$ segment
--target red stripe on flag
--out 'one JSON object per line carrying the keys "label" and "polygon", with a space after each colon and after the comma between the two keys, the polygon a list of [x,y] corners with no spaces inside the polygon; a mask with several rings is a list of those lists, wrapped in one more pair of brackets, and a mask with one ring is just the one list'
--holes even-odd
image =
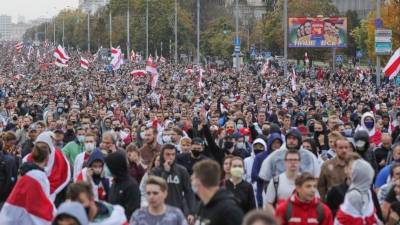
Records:
{"label": "red stripe on flag", "polygon": [[394,74],[400,65],[400,57],[397,57],[393,63],[389,66],[385,72],[385,75],[388,77],[392,75],[393,75],[393,72]]}
{"label": "red stripe on flag", "polygon": [[53,218],[52,211],[53,213],[53,205],[45,194],[39,182],[33,178],[27,175],[20,177],[16,185],[7,200],[7,203],[24,208],[27,212],[33,215],[51,222]]}

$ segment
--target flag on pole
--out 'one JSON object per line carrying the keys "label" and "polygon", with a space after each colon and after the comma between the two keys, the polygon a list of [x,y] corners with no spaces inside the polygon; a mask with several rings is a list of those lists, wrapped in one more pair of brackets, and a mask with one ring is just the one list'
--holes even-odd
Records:
{"label": "flag on pole", "polygon": [[158,60],[162,63],[166,63],[166,59],[161,55],[160,60]]}
{"label": "flag on pole", "polygon": [[84,70],[88,70],[89,66],[89,64],[88,60],[84,59],[86,58],[81,57],[80,60],[80,64],[81,68],[86,69]]}
{"label": "flag on pole", "polygon": [[293,69],[292,67],[293,71],[291,78],[291,85],[292,87],[291,86],[292,91],[296,91],[296,79],[297,77],[294,66]]}
{"label": "flag on pole", "polygon": [[269,67],[269,59],[267,59],[267,60],[264,64],[262,69],[261,74],[267,74]]}
{"label": "flag on pole", "polygon": [[150,55],[146,63],[146,71],[147,71],[152,74],[158,74],[157,70],[157,66],[154,62],[152,56]]}
{"label": "flag on pole", "polygon": [[121,66],[123,63],[123,55],[119,46],[116,48],[112,48],[111,53],[112,58],[111,63],[113,70],[118,70]]}
{"label": "flag on pole", "polygon": [[304,59],[306,66],[309,62],[308,54],[306,51],[305,53]]}
{"label": "flag on pole", "polygon": [[145,77],[147,73],[147,71],[145,70],[134,70],[130,72],[130,76],[131,75],[134,77]]}
{"label": "flag on pole", "polygon": [[134,50],[131,51],[130,60],[131,62],[135,62],[136,58],[136,52],[135,54]]}
{"label": "flag on pole", "polygon": [[27,56],[28,60],[30,60],[30,57],[33,51],[33,47],[31,46],[30,45]]}
{"label": "flag on pole", "polygon": [[205,72],[201,67],[199,70],[199,75],[198,88],[201,89],[206,85],[203,83],[203,72]]}
{"label": "flag on pole", "polygon": [[400,49],[399,47],[391,57],[389,61],[383,70],[384,74],[385,72],[385,77],[387,77],[390,79],[392,79],[399,73],[400,69]]}
{"label": "flag on pole", "polygon": [[[53,55],[56,59],[54,63],[56,66],[61,67],[66,67],[68,66],[67,63],[70,58],[65,52],[64,48],[60,45],[58,45],[58,47],[54,50],[54,54]],[[39,52],[37,52],[38,54],[36,55],[40,55]]]}
{"label": "flag on pole", "polygon": [[24,45],[23,46],[23,42],[20,42],[16,44],[15,47],[16,51],[19,53],[20,53]]}

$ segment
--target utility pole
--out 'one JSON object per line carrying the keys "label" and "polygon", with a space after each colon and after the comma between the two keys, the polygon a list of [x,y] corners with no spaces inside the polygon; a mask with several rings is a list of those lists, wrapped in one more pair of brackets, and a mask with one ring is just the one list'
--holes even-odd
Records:
{"label": "utility pole", "polygon": [[108,10],[110,10],[109,13],[109,28],[110,26],[109,31],[109,38],[110,50],[112,47],[112,17],[111,8]]}
{"label": "utility pole", "polygon": [[56,42],[56,21],[54,18],[53,27],[53,43],[55,46]]}
{"label": "utility pole", "polygon": [[177,23],[178,17],[178,0],[175,0],[175,22],[174,20],[175,24],[174,28],[175,36],[175,43],[174,56],[174,60],[177,65],[178,62],[178,30],[177,32],[178,28],[178,21]]}
{"label": "utility pole", "polygon": [[287,76],[288,70],[288,51],[287,47],[288,43],[288,32],[287,34],[288,24],[287,16],[288,10],[288,0],[284,0],[284,11],[283,15],[284,33],[284,76]]}
{"label": "utility pole", "polygon": [[127,18],[127,44],[126,42],[127,46],[127,58],[129,63],[130,61],[130,0],[128,0]]}
{"label": "utility pole", "polygon": [[[235,9],[235,28],[236,36],[236,40],[239,40],[239,8],[238,1],[240,0],[236,0]],[[240,70],[240,64],[239,59],[240,49],[239,52],[235,51],[236,70],[236,72],[239,72]]]}
{"label": "utility pole", "polygon": [[[381,71],[381,64],[380,57],[377,53],[376,55],[376,88],[378,88],[380,87]],[[381,5],[381,0],[376,0],[376,19],[379,20],[381,19],[381,15],[380,11]]]}
{"label": "utility pole", "polygon": [[87,31],[88,29],[87,33],[88,37],[87,36],[88,40],[87,47],[89,53],[91,49],[90,44],[90,12],[88,12],[87,23]]}
{"label": "utility pole", "polygon": [[64,27],[65,29],[64,24],[64,16],[63,14],[62,25],[62,45],[64,49],[64,30],[65,32]]}
{"label": "utility pole", "polygon": [[148,8],[149,0],[146,0],[146,60],[148,59],[149,55],[149,37],[148,22],[149,22],[148,20],[149,18],[148,19],[149,14],[148,16],[149,11],[148,13],[149,9]]}
{"label": "utility pole", "polygon": [[196,61],[197,65],[200,65],[200,0],[197,0],[197,57]]}

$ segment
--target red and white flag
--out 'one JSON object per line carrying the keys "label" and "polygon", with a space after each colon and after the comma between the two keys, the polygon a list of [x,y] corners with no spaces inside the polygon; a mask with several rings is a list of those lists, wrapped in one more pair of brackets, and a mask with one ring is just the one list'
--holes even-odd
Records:
{"label": "red and white flag", "polygon": [[291,78],[291,87],[292,91],[296,91],[296,79],[297,77],[294,66],[293,68],[293,72]]}
{"label": "red and white flag", "polygon": [[400,72],[400,49],[399,47],[391,57],[389,61],[383,70],[384,74],[385,72],[385,77],[389,77],[387,78],[392,79]]}
{"label": "red and white flag", "polygon": [[157,64],[155,64],[151,55],[150,55],[146,63],[146,71],[147,71],[152,74],[158,74],[157,69]]}
{"label": "red and white flag", "polygon": [[58,46],[54,51],[53,55],[56,59],[57,60],[53,63],[56,65],[60,67],[66,67],[68,66],[67,63],[70,58],[65,52],[64,48],[60,45],[58,45]]}
{"label": "red and white flag", "polygon": [[189,68],[184,71],[186,74],[191,74],[195,71],[194,70]]}
{"label": "red and white flag", "polygon": [[29,171],[19,178],[17,182],[2,208],[0,214],[0,224],[9,225],[50,225],[55,217],[56,211],[54,206],[50,198],[50,183],[45,173],[37,169],[34,169]]}
{"label": "red and white flag", "polygon": [[130,72],[130,76],[131,75],[134,77],[145,77],[147,73],[147,71],[145,70],[134,70]]}
{"label": "red and white flag", "polygon": [[86,58],[81,57],[80,60],[80,64],[81,68],[86,69],[84,70],[88,70],[89,66],[89,64],[88,60],[84,59]]}
{"label": "red and white flag", "polygon": [[19,53],[20,53],[24,45],[23,46],[23,42],[20,42],[16,44],[15,47],[16,51]]}
{"label": "red and white flag", "polygon": [[31,55],[33,51],[34,50],[32,46],[30,46],[28,51],[27,56],[28,60],[30,60]]}
{"label": "red and white flag", "polygon": [[166,59],[162,56],[161,56],[159,61],[162,63],[166,63]]}
{"label": "red and white flag", "polygon": [[264,64],[262,69],[261,74],[265,74],[263,75],[267,74],[269,67],[269,59],[267,59],[267,60]]}
{"label": "red and white flag", "polygon": [[205,72],[201,67],[199,70],[199,75],[198,88],[201,89],[206,85],[203,83],[203,72]]}
{"label": "red and white flag", "polygon": [[112,58],[111,63],[113,70],[118,70],[121,66],[123,63],[123,55],[120,48],[118,47],[116,48],[112,48],[111,53]]}

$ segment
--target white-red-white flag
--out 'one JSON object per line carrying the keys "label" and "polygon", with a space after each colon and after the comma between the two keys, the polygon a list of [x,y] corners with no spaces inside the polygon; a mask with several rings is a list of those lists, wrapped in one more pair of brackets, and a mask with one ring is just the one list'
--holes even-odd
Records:
{"label": "white-red-white flag", "polygon": [[84,70],[88,70],[89,66],[89,64],[88,60],[84,59],[86,58],[81,57],[80,60],[80,64],[81,68],[86,69]]}
{"label": "white-red-white flag", "polygon": [[190,75],[191,74],[195,71],[194,70],[189,68],[184,71],[185,73]]}
{"label": "white-red-white flag", "polygon": [[152,72],[150,80],[151,89],[152,87],[153,91],[156,87],[158,82],[158,73],[154,73],[154,75]]}
{"label": "white-red-white flag", "polygon": [[19,53],[20,53],[24,45],[23,46],[23,42],[20,42],[16,44],[15,47],[16,51]]}
{"label": "white-red-white flag", "polygon": [[391,57],[387,64],[383,70],[384,74],[385,72],[385,77],[389,77],[387,78],[392,79],[400,72],[400,49],[399,47]]}
{"label": "white-red-white flag", "polygon": [[111,64],[113,68],[113,70],[118,70],[121,66],[123,63],[123,55],[120,48],[118,47],[116,48],[112,48],[111,51],[112,61],[111,59]]}
{"label": "white-red-white flag", "polygon": [[[70,58],[65,52],[64,48],[60,45],[58,45],[58,46],[54,51],[53,55],[56,59],[54,63],[56,65],[59,67],[66,67],[68,66],[67,63]],[[39,55],[41,54],[36,54]]]}
{"label": "white-red-white flag", "polygon": [[131,75],[134,77],[145,77],[147,73],[147,71],[145,70],[134,70],[130,72],[130,76]]}
{"label": "white-red-white flag", "polygon": [[203,82],[203,73],[205,72],[201,67],[199,70],[199,75],[198,88],[200,89],[204,87],[205,85]]}
{"label": "white-red-white flag", "polygon": [[166,63],[166,59],[161,55],[160,60],[158,60],[162,63]]}
{"label": "white-red-white flag", "polygon": [[263,65],[263,67],[261,71],[261,74],[265,74],[263,75],[267,74],[267,73],[269,69],[269,59],[267,59],[267,60]]}
{"label": "white-red-white flag", "polygon": [[20,177],[17,182],[2,208],[0,214],[0,224],[13,225],[50,225],[55,217],[56,211],[54,206],[50,198],[50,184],[46,174],[42,171],[37,169],[33,169]]}
{"label": "white-red-white flag", "polygon": [[293,72],[291,78],[291,87],[292,91],[296,91],[296,79],[297,77],[294,66],[293,68]]}
{"label": "white-red-white flag", "polygon": [[30,46],[28,50],[27,57],[29,61],[31,56],[31,55],[33,51],[34,50],[32,46]]}
{"label": "white-red-white flag", "polygon": [[158,74],[157,68],[157,64],[155,64],[151,55],[148,58],[147,62],[146,63],[146,71],[147,71],[152,74]]}

